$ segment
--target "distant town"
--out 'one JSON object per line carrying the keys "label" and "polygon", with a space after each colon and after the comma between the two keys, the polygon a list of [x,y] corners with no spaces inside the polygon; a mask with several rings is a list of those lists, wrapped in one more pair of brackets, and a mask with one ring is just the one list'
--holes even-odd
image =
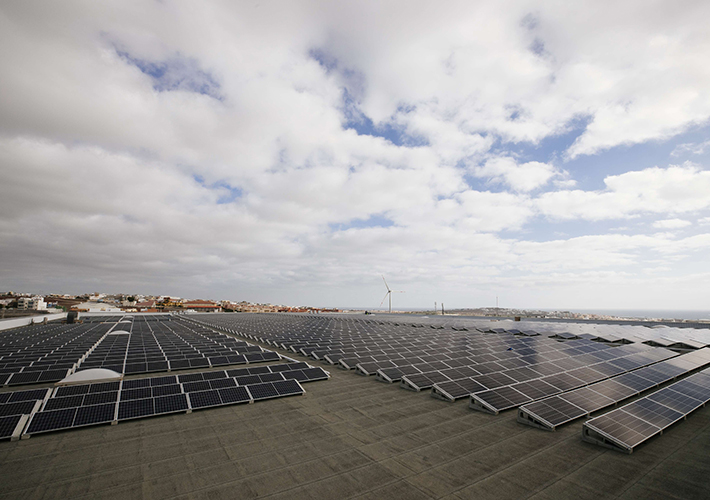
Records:
{"label": "distant town", "polygon": [[[0,318],[9,318],[40,314],[68,312],[155,312],[234,312],[257,313],[338,313],[342,312],[361,313],[383,313],[383,310],[345,309],[306,306],[293,306],[225,300],[216,301],[199,299],[188,299],[171,296],[159,296],[132,294],[116,294],[94,293],[77,295],[59,294],[42,295],[9,291],[0,294]],[[553,319],[558,320],[622,321],[637,320],[642,318],[564,311],[553,311],[487,307],[444,310],[428,310],[392,311],[392,314],[414,314],[464,316],[498,318]],[[675,318],[654,318],[644,317],[643,320],[654,322],[689,322],[690,320]],[[690,322],[707,322],[710,320],[693,320]]]}
{"label": "distant town", "polygon": [[0,316],[5,317],[14,317],[32,314],[42,314],[74,311],[79,312],[240,312],[262,313],[297,312],[305,313],[340,312],[339,309],[304,306],[290,306],[253,303],[245,301],[235,302],[228,300],[215,301],[198,299],[187,299],[170,296],[159,296],[97,293],[74,295],[58,294],[40,295],[10,292],[0,295]]}

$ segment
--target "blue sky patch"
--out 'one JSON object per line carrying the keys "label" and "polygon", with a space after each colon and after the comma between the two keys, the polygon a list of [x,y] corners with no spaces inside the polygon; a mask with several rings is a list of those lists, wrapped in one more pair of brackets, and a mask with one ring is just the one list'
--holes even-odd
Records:
{"label": "blue sky patch", "polygon": [[210,73],[201,69],[197,60],[177,54],[163,61],[151,61],[134,57],[127,52],[116,49],[119,56],[136,67],[143,73],[151,78],[155,90],[159,92],[174,91],[178,90],[193,92],[209,96],[219,100],[224,100],[220,93],[220,85]]}
{"label": "blue sky patch", "polygon": [[334,232],[344,231],[350,229],[362,229],[374,227],[382,227],[384,228],[393,226],[394,222],[389,219],[383,214],[375,214],[366,219],[353,219],[345,223],[341,223],[329,224],[329,229]]}
{"label": "blue sky patch", "polygon": [[195,182],[204,187],[218,192],[219,196],[217,200],[217,204],[227,204],[235,201],[243,196],[243,189],[231,185],[225,181],[218,181],[209,185],[205,180],[204,177],[193,173],[192,177]]}

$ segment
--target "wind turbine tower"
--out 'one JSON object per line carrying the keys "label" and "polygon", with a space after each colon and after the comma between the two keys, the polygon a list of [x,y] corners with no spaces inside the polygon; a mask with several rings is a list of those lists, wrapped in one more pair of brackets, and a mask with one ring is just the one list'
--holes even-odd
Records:
{"label": "wind turbine tower", "polygon": [[392,311],[392,293],[404,293],[406,292],[402,291],[391,290],[388,285],[384,277],[385,276],[382,276],[384,283],[386,287],[387,291],[380,305],[380,308],[386,299],[389,299],[389,313],[393,312]]}

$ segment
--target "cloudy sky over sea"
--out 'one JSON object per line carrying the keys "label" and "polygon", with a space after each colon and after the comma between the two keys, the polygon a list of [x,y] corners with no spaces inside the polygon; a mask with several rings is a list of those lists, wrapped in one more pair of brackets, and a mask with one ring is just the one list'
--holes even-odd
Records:
{"label": "cloudy sky over sea", "polygon": [[644,309],[705,309],[710,288],[710,3],[704,1],[622,2],[340,2],[3,2],[0,16],[0,288],[38,292],[133,292],[291,304],[378,306],[384,294],[383,273],[394,290],[393,307],[426,307],[442,301],[450,308],[492,306],[499,295],[501,307]]}

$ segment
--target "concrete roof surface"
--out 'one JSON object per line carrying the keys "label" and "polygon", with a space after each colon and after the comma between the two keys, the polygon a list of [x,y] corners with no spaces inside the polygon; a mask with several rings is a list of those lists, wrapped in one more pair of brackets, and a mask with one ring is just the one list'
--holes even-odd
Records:
{"label": "concrete roof surface", "polygon": [[470,410],[466,401],[448,403],[432,398],[428,392],[414,393],[333,367],[325,367],[333,374],[331,380],[304,384],[307,395],[232,406],[41,435],[15,442],[0,442],[0,500],[72,498],[221,499],[261,498],[282,499],[469,499],[533,498],[537,499],[666,498],[710,498],[710,409],[703,408],[627,455],[581,441],[582,420],[550,433],[517,423],[515,410],[495,416]]}

